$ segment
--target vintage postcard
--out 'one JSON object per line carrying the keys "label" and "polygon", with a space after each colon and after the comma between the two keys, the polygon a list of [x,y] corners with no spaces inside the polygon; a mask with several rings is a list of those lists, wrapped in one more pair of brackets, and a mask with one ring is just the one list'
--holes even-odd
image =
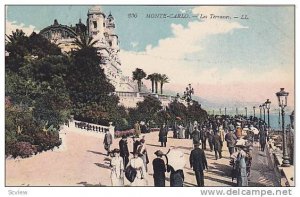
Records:
{"label": "vintage postcard", "polygon": [[[295,5],[226,5],[222,6],[182,5],[5,5],[5,186],[78,186],[187,187],[281,187],[295,186],[294,122],[295,98]],[[223,188],[205,191],[218,193],[208,193],[202,195],[225,195]],[[277,190],[282,193],[288,190]],[[18,191],[12,191],[13,196]],[[241,190],[227,190],[233,192]]]}

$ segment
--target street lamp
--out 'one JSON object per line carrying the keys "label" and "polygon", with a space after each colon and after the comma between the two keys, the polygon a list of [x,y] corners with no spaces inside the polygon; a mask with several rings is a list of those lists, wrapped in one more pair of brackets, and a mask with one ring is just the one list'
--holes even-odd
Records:
{"label": "street lamp", "polygon": [[262,105],[264,116],[264,124],[265,122],[265,114],[266,104],[264,102]]}
{"label": "street lamp", "polygon": [[267,109],[268,117],[268,128],[270,128],[270,122],[269,115],[269,111],[271,102],[268,98],[267,101],[265,103]]}
{"label": "street lamp", "polygon": [[247,107],[245,107],[246,117],[247,119]]}
{"label": "street lamp", "polygon": [[280,88],[280,91],[276,93],[277,99],[278,97],[279,106],[281,109],[282,122],[283,140],[283,156],[282,167],[289,167],[290,165],[290,159],[288,155],[287,148],[287,137],[284,123],[285,125],[284,119],[285,113],[284,109],[287,105],[287,98],[289,94],[289,93],[284,91],[284,88]]}
{"label": "street lamp", "polygon": [[238,115],[238,108],[236,108],[236,115]]}
{"label": "street lamp", "polygon": [[253,106],[254,117],[252,118],[255,118],[255,108],[257,107]]}
{"label": "street lamp", "polygon": [[188,84],[187,88],[186,86],[186,91],[184,91],[184,97],[188,104],[192,101],[192,94],[194,94],[194,90],[191,86],[191,84]]}
{"label": "street lamp", "polygon": [[225,117],[226,115],[226,106],[225,108]]}
{"label": "street lamp", "polygon": [[262,105],[259,105],[260,111],[260,121],[262,118]]}
{"label": "street lamp", "polygon": [[219,108],[219,112],[221,116],[221,108]]}

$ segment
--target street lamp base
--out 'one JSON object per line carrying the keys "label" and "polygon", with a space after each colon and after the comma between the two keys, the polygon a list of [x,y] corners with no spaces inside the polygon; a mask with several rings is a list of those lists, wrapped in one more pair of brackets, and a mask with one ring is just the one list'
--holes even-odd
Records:
{"label": "street lamp base", "polygon": [[282,162],[281,168],[282,167],[290,167],[290,161],[289,160],[285,160],[285,158]]}

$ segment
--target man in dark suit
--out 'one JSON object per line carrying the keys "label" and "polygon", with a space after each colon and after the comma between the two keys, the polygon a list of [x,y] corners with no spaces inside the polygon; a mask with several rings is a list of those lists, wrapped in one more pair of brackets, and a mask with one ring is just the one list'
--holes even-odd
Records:
{"label": "man in dark suit", "polygon": [[122,136],[122,138],[119,142],[119,145],[120,155],[123,159],[124,163],[125,168],[126,167],[129,161],[129,152],[128,147],[127,138],[126,136]]}
{"label": "man in dark suit", "polygon": [[197,182],[197,184],[199,187],[203,187],[204,185],[204,176],[203,171],[204,169],[208,169],[207,164],[207,162],[205,154],[203,150],[199,148],[200,144],[201,143],[196,143],[195,145],[194,143],[194,148],[191,152],[189,160],[190,160],[190,165],[193,170],[195,173],[196,178]]}
{"label": "man in dark suit", "polygon": [[219,156],[220,160],[222,157],[222,152],[221,154],[222,150],[223,142],[220,136],[216,131],[213,137],[214,147],[216,161],[218,158],[218,154]]}

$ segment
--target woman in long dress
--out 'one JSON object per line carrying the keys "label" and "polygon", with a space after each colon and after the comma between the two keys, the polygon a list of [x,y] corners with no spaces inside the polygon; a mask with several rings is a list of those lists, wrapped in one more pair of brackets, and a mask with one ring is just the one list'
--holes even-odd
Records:
{"label": "woman in long dress", "polygon": [[143,139],[140,140],[140,144],[137,148],[137,151],[139,155],[140,158],[142,159],[145,166],[145,169],[147,173],[148,171],[147,165],[149,162],[148,156],[147,154],[147,150],[145,142],[145,140]]}
{"label": "woman in long dress", "polygon": [[145,186],[147,185],[146,174],[147,176],[145,166],[143,161],[139,156],[138,158],[138,153],[137,151],[135,152],[130,152],[133,154],[133,158],[131,158],[127,166],[126,167],[130,166],[136,170],[137,172],[136,176],[134,180],[131,184],[131,186]]}
{"label": "woman in long dress", "polygon": [[240,150],[240,152],[238,154],[236,162],[237,172],[237,186],[240,187],[244,186],[248,186],[248,182],[247,171],[246,161],[245,159],[247,155],[243,150]]}
{"label": "woman in long dress", "polygon": [[119,149],[115,149],[112,151],[113,155],[113,156],[110,163],[111,169],[111,180],[112,186],[123,186],[124,184],[124,170],[123,159],[124,158],[120,157],[120,153]]}

